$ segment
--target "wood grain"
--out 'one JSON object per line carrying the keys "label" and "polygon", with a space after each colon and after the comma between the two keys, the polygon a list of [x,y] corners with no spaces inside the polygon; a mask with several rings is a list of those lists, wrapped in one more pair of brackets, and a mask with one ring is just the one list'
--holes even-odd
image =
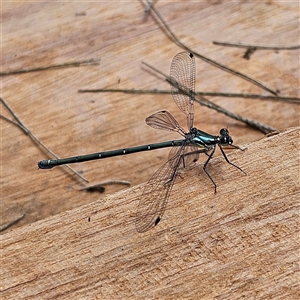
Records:
{"label": "wood grain", "polygon": [[[195,298],[242,298],[244,290],[248,298],[295,299],[295,272],[297,266],[295,234],[296,196],[299,186],[297,163],[298,131],[294,130],[250,144],[264,137],[261,133],[227,117],[203,107],[195,106],[195,127],[216,135],[222,127],[228,127],[236,145],[252,145],[245,153],[234,152],[228,156],[247,171],[248,176],[244,177],[218,158],[214,159],[209,169],[218,185],[218,193],[214,196],[211,184],[201,171],[201,164],[183,175],[174,188],[168,208],[159,227],[143,236],[137,235],[132,224],[142,186],[168,157],[167,149],[135,155],[73,165],[92,184],[107,180],[129,180],[133,188],[121,191],[119,186],[109,186],[104,194],[79,191],[85,184],[62,167],[51,170],[37,170],[37,162],[49,157],[17,127],[1,119],[1,226],[24,214],[24,218],[4,232],[2,242],[3,250],[2,297],[54,298],[56,294],[66,298]],[[1,95],[33,133],[60,157],[84,154],[170,140],[179,136],[152,129],[143,120],[157,110],[168,109],[184,127],[185,118],[169,95],[79,94],[77,90],[87,88],[168,89],[169,85],[145,70],[140,63],[145,61],[168,74],[172,57],[182,50],[169,39],[150,15],[145,15],[143,5],[139,1],[73,2],[2,2],[2,43],[1,70],[6,71],[100,57],[100,65],[56,70],[1,77]],[[158,0],[156,6],[178,37],[196,51],[257,79],[279,91],[282,96],[299,97],[299,51],[256,51],[249,61],[242,58],[244,50],[213,45],[212,40],[261,44],[296,45],[299,41],[299,2],[267,1],[214,2],[186,1],[167,2]],[[219,98],[210,99],[234,112],[274,127],[280,131],[299,126],[299,106],[271,101]],[[267,94],[249,83],[216,69],[197,59],[196,90],[205,91]],[[1,114],[11,118],[7,111],[1,106]]]}
{"label": "wood grain", "polygon": [[[86,66],[18,75],[2,78],[2,96],[34,134],[60,157],[78,155],[139,145],[173,139],[179,136],[148,128],[144,121],[146,117],[161,109],[168,109],[184,127],[186,117],[179,111],[170,95],[84,94],[77,93],[78,89],[88,88],[169,89],[169,85],[153,76],[142,67],[141,62],[145,61],[167,73],[173,56],[182,50],[170,41],[150,16],[145,15],[141,3],[134,1],[116,3],[112,2],[91,3],[75,2],[71,3],[37,2],[25,1],[21,3],[4,2],[2,7],[3,37],[2,71],[41,66],[93,58],[101,58],[100,66]],[[299,51],[258,51],[252,55],[250,61],[243,59],[244,50],[216,46],[210,43],[214,40],[237,41],[272,44],[297,44],[299,35],[297,3],[276,1],[268,3],[226,3],[182,2],[157,2],[157,8],[181,40],[200,53],[262,81],[286,96],[298,96],[299,76]],[[22,215],[26,215],[15,227],[25,225],[44,218],[94,201],[100,197],[98,193],[77,192],[86,184],[61,167],[49,171],[37,170],[36,162],[49,157],[20,130],[0,118],[2,139],[1,150],[3,166],[2,171],[2,225]],[[72,166],[93,184],[108,180],[126,180],[131,182],[132,186],[147,181],[155,171],[167,158],[167,149],[155,152],[75,165]],[[281,130],[293,126],[299,126],[299,106],[261,100],[214,98],[214,102],[234,112],[267,124]],[[197,59],[196,89],[204,91],[258,93],[267,94],[253,85],[210,66]],[[212,134],[218,134],[221,127],[228,127],[236,144],[244,144],[262,137],[261,133],[227,117],[203,107],[195,106],[195,126]],[[120,185],[106,188],[106,194],[121,190]],[[11,117],[2,106],[2,114]]]}
{"label": "wood grain", "polygon": [[247,171],[248,176],[244,176],[221,159],[216,157],[209,170],[219,186],[216,195],[201,169],[197,167],[182,174],[174,189],[165,214],[158,226],[144,234],[137,234],[134,225],[134,215],[143,185],[119,192],[104,199],[9,232],[2,236],[2,258],[1,278],[2,299],[57,299],[138,299],[142,298],[175,299],[296,299],[299,292],[299,252],[299,138],[300,128],[295,128],[248,145],[247,151],[229,154],[230,159]]}

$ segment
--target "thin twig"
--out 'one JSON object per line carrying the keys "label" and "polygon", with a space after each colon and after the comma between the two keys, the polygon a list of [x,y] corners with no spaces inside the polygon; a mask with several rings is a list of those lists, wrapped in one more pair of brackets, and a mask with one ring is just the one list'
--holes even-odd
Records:
{"label": "thin twig", "polygon": [[157,1],[158,0],[153,0],[149,3],[148,1],[147,7],[146,5],[144,12],[145,10],[145,13],[149,12],[151,8],[151,6],[155,4]]}
{"label": "thin twig", "polygon": [[268,46],[255,44],[253,45],[246,44],[240,43],[231,43],[214,41],[212,43],[216,45],[226,46],[230,47],[245,48],[255,48],[261,50],[293,50],[300,49],[300,45],[288,46],[284,46],[272,45]]}
{"label": "thin twig", "polygon": [[[27,128],[23,127],[24,126],[8,118],[1,114],[0,113],[0,118],[1,118],[10,123],[18,127],[23,130],[27,135],[28,133],[28,132]],[[3,99],[1,98],[0,98],[1,100]]]}
{"label": "thin twig", "polygon": [[[233,113],[227,110],[220,106],[213,103],[202,96],[197,94],[196,94],[198,97],[195,96],[195,101],[199,103],[201,105],[215,110],[232,118],[242,122],[252,127],[257,129],[266,134],[267,133],[275,131],[276,129],[267,125],[258,122],[241,116]],[[144,62],[141,63],[143,64],[165,77],[167,82],[172,85],[178,88],[178,83],[174,82],[170,77],[157,69]],[[190,92],[188,88],[182,87],[182,85],[180,85],[180,91],[184,94],[190,95]]]}
{"label": "thin twig", "polygon": [[12,75],[21,74],[25,73],[42,71],[52,69],[63,68],[78,67],[84,64],[93,64],[98,65],[100,60],[101,59],[97,59],[93,58],[93,59],[79,61],[69,62],[66,63],[53,65],[42,67],[23,69],[12,71],[10,71],[0,72],[0,76],[8,76]]}
{"label": "thin twig", "polygon": [[15,224],[20,221],[20,220],[24,218],[25,214],[24,214],[20,216],[15,219],[14,220],[0,226],[0,232],[4,231],[5,230],[11,226]]}
{"label": "thin twig", "polygon": [[[219,97],[242,98],[258,99],[276,101],[281,101],[288,102],[292,104],[296,104],[300,105],[300,98],[294,97],[290,97],[272,96],[270,95],[266,96],[255,94],[230,93],[208,92],[197,92],[195,93],[201,96]],[[171,91],[167,90],[159,90],[155,89],[151,90],[124,89],[81,89],[77,91],[80,93],[98,93],[113,92],[118,93],[139,94],[171,94]]]}
{"label": "thin twig", "polygon": [[246,51],[243,56],[244,59],[250,60],[250,56],[256,51],[256,48],[254,47],[249,47]]}
{"label": "thin twig", "polygon": [[[5,102],[3,98],[0,97],[0,100],[7,109],[9,111],[16,121],[16,122],[13,121],[1,115],[0,116],[2,118],[6,120],[19,127],[24,133],[28,135],[39,145],[47,152],[49,153],[57,159],[59,159],[59,157],[52,151],[47,147],[30,131],[16,115],[6,102]],[[88,180],[81,175],[68,165],[65,165],[68,169],[83,180],[88,183]]]}
{"label": "thin twig", "polygon": [[[172,39],[177,45],[186,50],[193,53],[193,54],[201,59],[206,62],[220,69],[232,74],[236,76],[238,76],[251,83],[275,95],[277,95],[276,91],[273,90],[262,83],[242,73],[227,67],[200,54],[196,52],[192,49],[184,44],[179,39],[174,33],[158,11],[155,7],[155,5],[151,5],[151,9],[162,23],[164,26],[167,32]],[[146,0],[148,4],[149,4],[149,0]]]}

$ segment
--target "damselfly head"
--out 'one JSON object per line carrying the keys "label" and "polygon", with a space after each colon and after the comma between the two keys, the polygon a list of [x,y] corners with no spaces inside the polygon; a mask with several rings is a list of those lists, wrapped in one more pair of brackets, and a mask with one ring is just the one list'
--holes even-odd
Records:
{"label": "damselfly head", "polygon": [[225,145],[232,144],[233,142],[233,141],[230,135],[229,134],[229,133],[228,129],[224,128],[223,127],[220,131],[220,144]]}
{"label": "damselfly head", "polygon": [[191,129],[190,127],[190,132],[188,133],[191,133],[194,137],[198,135],[198,129],[194,127],[192,127]]}

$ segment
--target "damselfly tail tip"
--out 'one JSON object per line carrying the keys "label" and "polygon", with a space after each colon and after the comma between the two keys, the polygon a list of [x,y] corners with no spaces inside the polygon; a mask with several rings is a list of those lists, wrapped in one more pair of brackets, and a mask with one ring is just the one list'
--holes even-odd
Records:
{"label": "damselfly tail tip", "polygon": [[50,169],[54,166],[49,165],[49,160],[41,160],[43,161],[39,161],[38,164],[38,168],[41,169]]}

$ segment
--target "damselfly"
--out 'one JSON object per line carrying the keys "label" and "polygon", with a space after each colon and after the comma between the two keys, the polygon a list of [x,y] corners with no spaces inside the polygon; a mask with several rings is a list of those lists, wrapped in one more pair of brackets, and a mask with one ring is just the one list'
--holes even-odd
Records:
{"label": "damselfly", "polygon": [[162,130],[178,132],[184,139],[140,146],[98,153],[55,160],[43,160],[38,163],[38,167],[42,169],[49,169],[55,166],[92,160],[105,158],[168,147],[173,147],[170,152],[168,161],[157,170],[146,185],[142,194],[138,207],[135,223],[138,232],[145,232],[158,224],[164,213],[170,193],[179,170],[187,167],[196,162],[199,158],[199,154],[203,153],[208,156],[206,161],[203,166],[204,171],[214,185],[215,193],[217,188],[216,184],[206,169],[209,162],[213,156],[217,144],[222,154],[227,162],[238,169],[246,175],[242,169],[229,161],[222,147],[227,146],[242,150],[240,147],[233,145],[233,141],[226,128],[220,129],[220,136],[214,136],[193,127],[194,115],[195,79],[196,67],[194,54],[183,52],[178,54],[173,58],[170,71],[171,87],[172,95],[175,102],[182,112],[186,115],[189,130],[187,133],[169,112],[165,110],[160,111],[146,118],[146,123],[151,127]]}

